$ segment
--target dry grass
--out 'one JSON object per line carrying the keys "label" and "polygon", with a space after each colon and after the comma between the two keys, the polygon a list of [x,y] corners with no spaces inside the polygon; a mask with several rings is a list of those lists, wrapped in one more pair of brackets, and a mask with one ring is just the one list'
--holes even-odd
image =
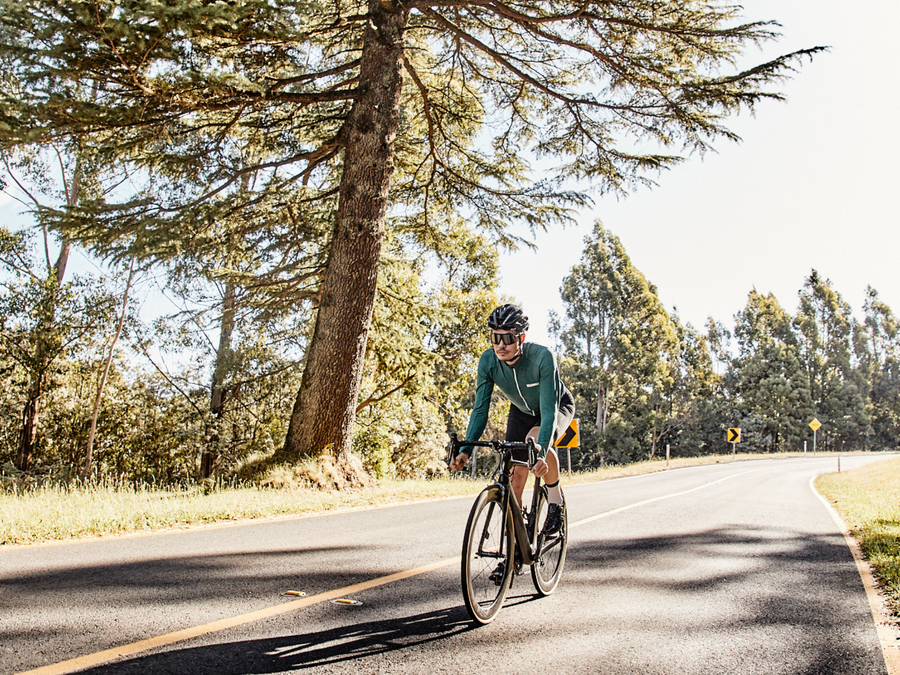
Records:
{"label": "dry grass", "polygon": [[853,535],[859,543],[865,558],[871,565],[882,589],[886,595],[894,615],[900,617],[900,458],[877,462],[851,471],[822,475],[815,482],[816,487],[838,510]]}
{"label": "dry grass", "polygon": [[[375,488],[336,490],[297,486],[295,479],[274,480],[275,476],[269,476],[280,488],[252,486],[208,490],[201,485],[191,489],[138,488],[96,483],[74,486],[44,486],[20,492],[0,492],[0,545],[16,545],[143,532],[231,521],[283,516],[477,494],[486,482],[485,478],[442,478],[430,480],[382,480]],[[588,483],[680,467],[733,461],[731,455],[674,459],[668,464],[662,459],[564,476],[563,484]],[[770,458],[774,455],[737,455],[736,460]]]}
{"label": "dry grass", "polygon": [[473,481],[432,481],[387,482],[369,490],[268,489],[257,487],[226,488],[205,493],[201,488],[186,490],[170,490],[94,485],[73,487],[45,486],[20,494],[0,493],[0,545],[23,544],[180,528],[205,524],[371,506],[420,499],[475,493],[480,486]]}

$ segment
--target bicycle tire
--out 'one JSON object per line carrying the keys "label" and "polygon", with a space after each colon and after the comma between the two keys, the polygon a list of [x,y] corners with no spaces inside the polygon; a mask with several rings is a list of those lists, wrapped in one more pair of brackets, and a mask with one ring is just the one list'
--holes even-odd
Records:
{"label": "bicycle tire", "polygon": [[[510,586],[513,572],[512,557],[514,535],[510,517],[503,507],[502,492],[496,488],[488,488],[479,494],[470,512],[464,535],[461,566],[462,588],[466,609],[473,620],[480,624],[490,623],[500,610]],[[505,564],[499,584],[489,578],[500,563]]]}
{"label": "bicycle tire", "polygon": [[531,575],[535,588],[541,596],[547,596],[554,592],[559,582],[565,562],[567,547],[567,517],[564,510],[562,527],[557,535],[546,538],[540,532],[547,515],[548,503],[546,487],[541,486],[535,509],[538,516],[532,536],[532,550],[538,540],[541,544],[541,551],[536,554],[536,559],[531,568]]}

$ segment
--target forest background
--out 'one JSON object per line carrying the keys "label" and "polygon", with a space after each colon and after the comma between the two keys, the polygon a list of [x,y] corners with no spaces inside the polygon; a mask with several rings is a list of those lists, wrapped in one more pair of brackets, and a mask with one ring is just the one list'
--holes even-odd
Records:
{"label": "forest background", "polygon": [[[0,252],[3,265],[0,459],[6,475],[97,475],[155,483],[182,483],[209,476],[244,477],[284,445],[321,294],[320,282],[334,204],[327,200],[304,203],[307,173],[274,222],[255,182],[272,178],[261,169],[234,172],[233,192],[245,207],[226,227],[179,240],[176,231],[154,231],[140,243],[154,253],[84,228],[84,222],[110,224],[110,201],[143,177],[133,166],[101,171],[77,145],[18,141],[4,146],[5,190],[20,200],[33,219],[3,229]],[[900,393],[896,320],[872,288],[856,316],[832,284],[813,269],[805,281],[796,313],[783,309],[775,297],[752,291],[730,327],[712,320],[696,329],[662,306],[655,287],[633,266],[619,240],[598,222],[584,243],[583,255],[561,285],[564,313],[550,322],[564,377],[577,396],[583,444],[572,456],[577,469],[654,457],[667,444],[676,457],[727,451],[725,428],[742,427],[742,451],[802,450],[813,417],[821,422],[818,449],[883,449],[896,447]],[[483,319],[498,302],[497,251],[512,243],[502,224],[489,220],[471,228],[462,210],[440,223],[438,236],[397,210],[380,255],[378,288],[355,411],[354,453],[374,476],[418,476],[440,471],[447,430],[465,427],[477,357],[487,345]],[[539,204],[528,217],[533,227],[551,227],[561,212]],[[81,241],[95,270],[66,270],[69,256]],[[149,213],[132,207],[124,233],[139,231],[133,220]],[[159,297],[170,297],[180,309],[159,314]],[[190,197],[194,188],[173,181],[162,186]],[[66,222],[59,213],[78,209],[80,222]],[[89,105],[98,95],[88,87],[77,94]],[[500,433],[502,410],[496,405],[492,434]],[[7,65],[15,75],[16,52],[6,51]],[[580,197],[560,193],[571,207]],[[327,152],[306,161],[328,162]]]}

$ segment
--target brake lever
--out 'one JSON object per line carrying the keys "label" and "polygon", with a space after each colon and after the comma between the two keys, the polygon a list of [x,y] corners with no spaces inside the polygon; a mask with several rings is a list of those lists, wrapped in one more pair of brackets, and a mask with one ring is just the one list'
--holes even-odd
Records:
{"label": "brake lever", "polygon": [[448,445],[448,456],[445,463],[449,466],[455,456],[455,451],[458,446],[458,437],[456,432],[450,434],[450,442]]}

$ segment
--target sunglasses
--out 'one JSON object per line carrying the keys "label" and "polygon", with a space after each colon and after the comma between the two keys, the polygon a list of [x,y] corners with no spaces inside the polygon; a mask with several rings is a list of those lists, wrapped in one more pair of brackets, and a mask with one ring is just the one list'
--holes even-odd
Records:
{"label": "sunglasses", "polygon": [[499,344],[510,345],[514,343],[518,340],[519,334],[517,333],[495,333],[491,332],[491,340],[493,344],[497,345]]}

